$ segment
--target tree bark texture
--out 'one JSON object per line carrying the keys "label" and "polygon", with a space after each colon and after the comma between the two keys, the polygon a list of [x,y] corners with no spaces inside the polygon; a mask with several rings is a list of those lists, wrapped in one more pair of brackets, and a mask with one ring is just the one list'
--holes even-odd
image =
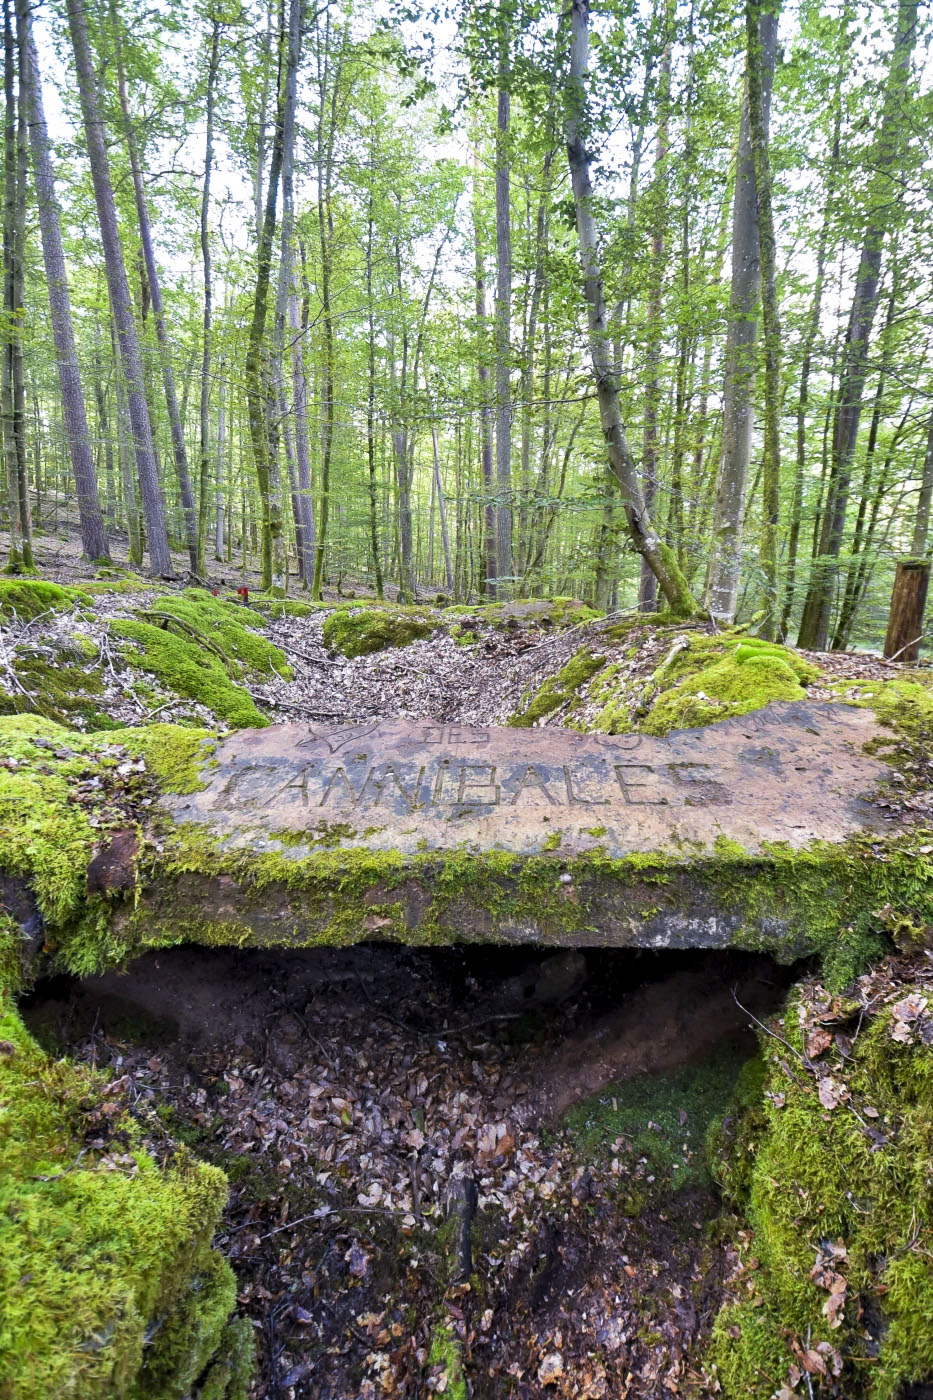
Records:
{"label": "tree bark texture", "polygon": [[148,407],[146,402],[144,372],[121,243],[108,160],[104,127],[100,114],[83,0],[67,0],[67,15],[75,61],[79,95],[103,247],[109,295],[123,369],[130,426],[132,434],[152,573],[168,577],[172,571],[161,488],[158,476]]}
{"label": "tree bark texture", "polygon": [[693,597],[672,551],[660,538],[644,503],[637,471],[622,420],[617,382],[612,363],[607,314],[592,207],[592,188],[586,144],[586,108],[584,87],[588,66],[588,0],[573,0],[569,91],[565,127],[589,329],[590,348],[602,429],[611,468],[619,487],[629,534],[634,547],[648,562],[671,609],[679,615],[690,616],[699,613],[699,606]]}
{"label": "tree bark texture", "polygon": [[[722,449],[718,473],[706,602],[713,617],[730,624],[735,618],[741,569],[746,493],[754,415],[754,391],[756,360],[757,314],[761,275],[759,222],[747,78],[741,113],[732,225],[732,272],[729,319],[725,356]],[[762,14],[759,33],[762,53],[761,100],[764,128],[767,133],[776,41],[776,15]]]}

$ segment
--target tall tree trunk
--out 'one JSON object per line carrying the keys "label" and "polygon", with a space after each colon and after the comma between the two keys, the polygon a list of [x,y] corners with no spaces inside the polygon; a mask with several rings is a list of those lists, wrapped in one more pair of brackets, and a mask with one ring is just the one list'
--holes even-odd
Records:
{"label": "tall tree trunk", "polygon": [[931,503],[933,499],[933,414],[931,414],[928,424],[923,470],[914,525],[911,547],[912,554],[916,557],[926,556],[928,549]]}
{"label": "tall tree trunk", "polygon": [[373,293],[374,197],[376,158],[374,139],[370,151],[370,186],[367,213],[366,280],[368,328],[367,367],[367,444],[369,519],[369,544],[377,598],[383,599],[383,580],[379,544],[377,498],[375,407],[376,399],[375,320]]}
{"label": "tall tree trunk", "polygon": [[513,592],[512,535],[511,438],[512,413],[510,375],[511,371],[511,282],[512,278],[510,180],[511,152],[509,70],[510,32],[507,6],[501,4],[499,14],[499,55],[496,150],[496,252],[497,272],[496,295],[496,478],[497,597],[507,597]]}
{"label": "tall tree trunk", "polygon": [[[733,212],[732,277],[724,375],[723,440],[716,492],[711,559],[708,572],[707,601],[712,617],[730,623],[735,617],[742,558],[746,490],[753,428],[758,304],[761,274],[758,207],[750,119],[748,71],[742,102]],[[759,38],[761,47],[760,108],[766,140],[776,45],[776,15],[765,13],[760,15]]]}
{"label": "tall tree trunk", "polygon": [[647,511],[622,420],[617,378],[613,370],[605,301],[592,208],[593,195],[586,144],[586,106],[584,86],[588,67],[588,0],[573,0],[570,79],[565,129],[588,316],[590,347],[602,429],[606,441],[609,462],[619,487],[630,537],[637,552],[648,561],[673,612],[683,616],[694,616],[701,610],[691,593],[673,552],[661,539]]}
{"label": "tall tree trunk", "polygon": [[26,288],[25,284],[28,154],[28,122],[20,56],[17,102],[16,161],[16,198],[13,247],[14,263],[13,289],[15,313],[12,342],[13,356],[13,427],[16,452],[18,500],[20,518],[22,558],[24,567],[31,570],[34,566],[31,513],[28,489],[29,485],[26,431],[26,393],[23,342],[23,325],[25,313]]}
{"label": "tall tree trunk", "polygon": [[[652,220],[652,245],[646,328],[646,371],[641,478],[646,508],[653,510],[658,478],[658,420],[661,397],[660,366],[662,331],[662,302],[667,214],[666,170],[669,138],[669,114],[673,36],[669,33],[660,68],[659,93],[659,116],[654,170]],[[657,603],[657,579],[647,561],[642,557],[640,568],[639,609],[646,613],[654,611]],[[667,28],[674,23],[673,6],[667,5]]]}
{"label": "tall tree trunk", "polygon": [[[300,65],[302,0],[289,0],[288,17],[288,59],[286,67],[281,170],[282,208],[280,255],[276,300],[273,357],[273,376],[282,417],[287,460],[292,488],[293,512],[301,578],[306,587],[311,586],[314,564],[314,525],[310,507],[310,463],[306,462],[306,491],[301,488],[290,422],[287,418],[286,360],[292,372],[289,376],[294,393],[294,355],[300,352],[297,299],[294,290],[294,157],[298,69]],[[307,459],[306,408],[302,448]],[[286,347],[286,323],[294,343]],[[300,366],[300,384],[303,384],[303,366]]]}
{"label": "tall tree trunk", "polygon": [[172,570],[162,495],[156,464],[149,413],[146,402],[143,366],[128,284],[109,169],[104,129],[100,113],[85,17],[83,0],[67,0],[67,12],[89,159],[102,240],[110,300],[123,366],[128,409],[133,438],[152,573],[168,577]]}
{"label": "tall tree trunk", "polygon": [[[336,360],[331,297],[333,242],[331,198],[339,65],[336,72],[330,74],[330,13],[326,13],[324,51],[318,55],[319,110],[317,140],[317,215],[319,247],[321,262],[320,286],[323,353],[321,395],[321,459],[320,498],[312,589],[312,598],[321,600],[330,509],[330,480],[335,418],[335,388]],[[325,115],[329,106],[329,122],[325,138]],[[327,101],[328,81],[331,89],[329,105]]]}
{"label": "tall tree trunk", "polygon": [[899,0],[895,45],[886,83],[881,123],[874,149],[864,237],[842,357],[833,426],[830,475],[819,543],[797,644],[819,650],[825,649],[828,640],[836,571],[844,530],[853,461],[861,416],[863,395],[868,369],[868,349],[879,297],[883,249],[893,202],[890,178],[903,147],[903,110],[910,79],[911,59],[917,33],[917,0]]}
{"label": "tall tree trunk", "polygon": [[214,555],[216,560],[221,561],[225,558],[226,536],[226,517],[225,494],[226,489],[224,468],[226,444],[226,370],[225,357],[221,355],[218,366],[219,372],[217,419],[215,508],[215,532]]}
{"label": "tall tree trunk", "polygon": [[181,416],[178,403],[159,272],[155,257],[150,218],[138,146],[129,108],[119,20],[114,0],[110,0],[110,13],[116,49],[118,93],[128,151],[142,252],[155,330],[176,473],[183,512],[185,537],[191,572],[197,576],[199,572],[198,519],[191,482]]}
{"label": "tall tree trunk", "polygon": [[490,599],[496,598],[496,580],[498,573],[496,522],[493,475],[493,413],[489,393],[489,369],[486,360],[487,326],[486,291],[478,184],[479,157],[474,152],[473,171],[473,218],[475,273],[475,313],[478,354],[477,361],[480,401],[480,460],[484,499],[483,517],[484,567],[485,574],[484,591]]}
{"label": "tall tree trunk", "polygon": [[4,87],[5,109],[4,134],[4,192],[2,245],[3,259],[3,292],[4,324],[2,364],[0,375],[0,409],[2,413],[4,463],[9,530],[8,569],[18,571],[24,563],[19,493],[18,454],[13,390],[15,346],[19,333],[19,308],[16,298],[17,271],[16,262],[17,164],[14,42],[9,0],[4,0],[3,9],[4,33]]}
{"label": "tall tree trunk", "polygon": [[[206,571],[204,562],[209,510],[210,460],[210,385],[212,343],[212,271],[209,222],[211,184],[213,161],[215,92],[219,63],[221,21],[215,17],[212,22],[206,89],[206,122],[205,153],[200,214],[200,237],[203,277],[202,350],[199,427],[199,491],[197,541],[197,574],[204,575]],[[222,556],[223,527],[221,485],[218,477],[217,492],[218,502],[215,547],[215,554]],[[218,447],[217,464],[218,474],[222,469],[222,448]]]}
{"label": "tall tree trunk", "polygon": [[768,124],[771,78],[776,64],[778,19],[780,0],[770,0],[770,7],[763,10],[763,0],[746,0],[746,37],[750,131],[758,212],[758,233],[760,254],[765,375],[764,436],[762,466],[762,528],[761,561],[764,583],[764,615],[759,634],[772,641],[778,632],[778,556],[777,541],[779,524],[781,455],[780,443],[781,379],[781,334],[776,284],[776,244],[772,203]]}
{"label": "tall tree trunk", "polygon": [[264,210],[257,251],[257,273],[245,366],[246,390],[250,439],[258,482],[262,513],[262,588],[281,592],[286,582],[282,535],[282,513],[281,494],[269,448],[266,419],[268,369],[264,346],[273,246],[277,215],[278,189],[281,171],[284,110],[283,64],[285,40],[283,7],[280,7],[277,76],[277,113]]}

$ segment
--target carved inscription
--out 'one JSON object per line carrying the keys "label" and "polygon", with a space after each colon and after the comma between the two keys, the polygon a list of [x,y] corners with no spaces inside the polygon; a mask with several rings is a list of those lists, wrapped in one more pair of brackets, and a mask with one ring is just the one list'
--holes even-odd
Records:
{"label": "carved inscription", "polygon": [[838,829],[845,834],[875,819],[860,797],[875,786],[884,768],[862,750],[875,731],[872,715],[850,707],[801,703],[778,704],[707,730],[681,731],[665,738],[489,728],[401,720],[371,721],[345,726],[283,726],[233,735],[223,742],[204,790],[182,800],[184,819],[212,822],[244,842],[258,829],[308,831],[340,827],[351,833],[340,840],[385,849],[431,849],[454,841],[525,851],[587,849],[596,844],[609,851],[684,849],[684,843],[710,844],[725,836],[752,850],[774,840],[800,845]]}

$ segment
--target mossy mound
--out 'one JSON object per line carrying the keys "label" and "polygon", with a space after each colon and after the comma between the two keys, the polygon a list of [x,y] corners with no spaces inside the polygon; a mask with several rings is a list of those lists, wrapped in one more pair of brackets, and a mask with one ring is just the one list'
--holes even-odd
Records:
{"label": "mossy mound", "polygon": [[0,694],[0,714],[34,713],[56,722],[87,730],[103,730],[116,726],[102,706],[105,689],[101,675],[95,667],[97,648],[85,637],[75,635],[60,640],[54,649],[39,647],[17,649],[12,660],[14,672],[22,689]]}
{"label": "mossy mound", "polygon": [[87,602],[87,595],[80,590],[64,587],[40,580],[14,579],[0,579],[0,618],[7,623],[15,617],[21,622],[30,621],[44,613],[63,610],[74,607],[78,603]]}
{"label": "mossy mound", "polygon": [[325,645],[351,659],[392,647],[404,647],[415,641],[429,637],[440,625],[437,615],[424,608],[389,605],[363,607],[353,606],[340,608],[330,614],[324,622],[323,637]]}
{"label": "mossy mound", "polygon": [[580,649],[555,676],[548,679],[527,699],[524,708],[516,713],[507,721],[511,727],[532,727],[536,721],[573,700],[576,693],[605,663],[605,656],[594,655],[585,649]]}
{"label": "mossy mound", "polygon": [[758,1075],[748,1077],[735,1111],[713,1138],[713,1155],[725,1193],[745,1217],[752,1235],[747,1240],[749,1298],[738,1297],[723,1310],[713,1335],[712,1354],[726,1400],[767,1400],[804,1370],[826,1377],[819,1391],[853,1400],[893,1400],[905,1386],[933,1373],[933,1037],[932,990],[925,960],[912,966],[887,962],[861,979],[853,996],[831,996],[813,979],[798,986],[785,1014],[763,1040]]}
{"label": "mossy mound", "polygon": [[161,598],[157,607],[141,610],[138,618],[114,620],[111,630],[137,646],[124,648],[124,657],[132,666],[148,672],[173,693],[198,701],[231,728],[262,727],[268,723],[247,691],[239,682],[253,676],[263,680],[276,675],[288,680],[292,675],[283,652],[261,634],[264,618],[247,607],[217,599],[204,590],[190,589],[177,596]]}
{"label": "mossy mound", "polygon": [[[22,1027],[8,990],[0,990],[0,1292],[4,1298],[0,1326],[0,1371],[3,1393],[19,1400],[48,1400],[50,1396],[108,1400],[182,1400],[224,1346],[248,1353],[249,1338],[226,1328],[236,1298],[232,1269],[210,1245],[228,1191],[223,1173],[180,1153],[161,1169],[143,1143],[140,1127],[123,1111],[103,1076],[46,1056]],[[243,1360],[221,1360],[231,1383],[212,1393],[227,1400],[244,1400]]]}
{"label": "mossy mound", "polygon": [[532,628],[562,628],[595,620],[603,616],[601,612],[582,601],[568,596],[562,596],[551,599],[523,599],[510,602],[450,606],[443,609],[442,615],[445,623],[472,624],[503,629]]}
{"label": "mossy mound", "polygon": [[588,698],[597,708],[584,727],[615,734],[636,730],[661,736],[674,729],[704,726],[761,708],[774,700],[804,700],[806,684],[819,678],[818,669],[789,649],[732,631],[726,633],[690,632],[675,641],[670,652],[653,673],[646,687],[644,680],[617,662],[605,668],[590,685]]}

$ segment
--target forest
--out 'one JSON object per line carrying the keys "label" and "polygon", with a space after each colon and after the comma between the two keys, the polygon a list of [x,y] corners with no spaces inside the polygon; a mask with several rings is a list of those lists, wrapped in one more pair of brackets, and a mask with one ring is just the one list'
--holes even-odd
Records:
{"label": "forest", "polygon": [[448,602],[573,594],[604,610],[668,608],[678,617],[756,618],[761,634],[821,650],[880,642],[896,561],[926,555],[932,487],[929,13],[913,3],[727,7],[704,0],[550,7],[526,0],[422,8],[401,3],[209,0],[188,6],[5,0],[3,427],[10,572],[32,569],[41,533],[74,535],[85,557],[203,581],[245,569],[263,590],[358,591],[410,602],[441,594]]}

